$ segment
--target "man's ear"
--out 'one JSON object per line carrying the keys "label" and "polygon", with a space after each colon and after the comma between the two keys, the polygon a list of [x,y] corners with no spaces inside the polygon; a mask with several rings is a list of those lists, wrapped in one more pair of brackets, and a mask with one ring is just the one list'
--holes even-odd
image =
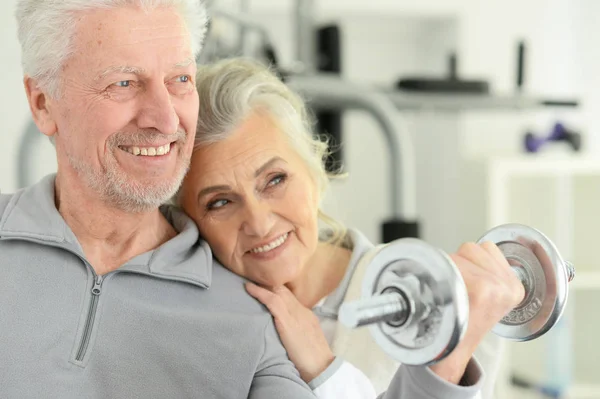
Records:
{"label": "man's ear", "polygon": [[57,125],[53,115],[50,111],[51,99],[46,92],[40,89],[36,80],[28,76],[25,76],[23,81],[31,113],[34,121],[41,133],[49,137],[54,136],[57,131]]}

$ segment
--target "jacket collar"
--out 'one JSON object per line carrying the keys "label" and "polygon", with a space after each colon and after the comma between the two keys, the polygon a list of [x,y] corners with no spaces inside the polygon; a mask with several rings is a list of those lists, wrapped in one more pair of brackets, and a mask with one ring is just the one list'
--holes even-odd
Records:
{"label": "jacket collar", "polygon": [[[211,282],[213,260],[211,251],[207,243],[200,239],[198,230],[194,222],[182,211],[172,206],[164,205],[159,209],[179,234],[153,250],[135,257],[118,269],[154,275],[157,277],[184,281],[207,288]],[[13,195],[0,217],[0,238],[6,238],[32,240],[43,244],[62,247],[85,259],[82,248],[74,234],[56,208],[55,201],[55,173],[45,177],[36,184],[21,190]]]}

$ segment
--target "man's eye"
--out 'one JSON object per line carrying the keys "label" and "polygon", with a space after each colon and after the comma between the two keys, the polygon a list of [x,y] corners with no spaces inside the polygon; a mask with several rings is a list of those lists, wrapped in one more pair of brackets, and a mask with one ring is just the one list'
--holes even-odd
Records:
{"label": "man's eye", "polygon": [[131,80],[123,80],[125,81],[120,81],[114,84],[115,86],[120,87],[129,87],[131,84]]}
{"label": "man's eye", "polygon": [[179,82],[184,83],[190,82],[190,76],[188,75],[182,75],[177,78]]}

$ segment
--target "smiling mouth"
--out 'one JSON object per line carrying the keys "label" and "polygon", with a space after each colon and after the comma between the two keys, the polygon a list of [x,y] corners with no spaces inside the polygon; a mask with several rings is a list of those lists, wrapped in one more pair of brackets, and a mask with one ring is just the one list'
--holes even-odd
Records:
{"label": "smiling mouth", "polygon": [[287,239],[290,233],[286,233],[274,240],[268,244],[255,248],[252,249],[247,252],[251,253],[261,253],[268,252],[282,245]]}
{"label": "smiling mouth", "polygon": [[155,147],[147,146],[143,147],[135,146],[119,146],[120,149],[133,155],[138,156],[160,156],[169,154],[173,143],[169,143],[162,146]]}

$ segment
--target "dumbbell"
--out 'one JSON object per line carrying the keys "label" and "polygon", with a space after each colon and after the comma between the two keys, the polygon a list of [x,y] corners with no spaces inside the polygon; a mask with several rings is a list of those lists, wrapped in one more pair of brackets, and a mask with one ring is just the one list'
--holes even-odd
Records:
{"label": "dumbbell", "polygon": [[556,123],[549,135],[542,137],[537,136],[530,132],[526,133],[524,137],[524,145],[526,151],[532,153],[539,152],[542,147],[551,142],[565,142],[576,152],[580,151],[582,144],[581,134],[567,129],[560,123]]}
{"label": "dumbbell", "polygon": [[[392,358],[401,363],[409,365],[431,365],[440,361],[450,354],[462,339],[468,323],[469,305],[466,287],[456,266],[449,256],[441,250],[421,240],[412,238],[402,238],[372,249],[360,261],[367,262],[360,299],[344,303],[340,309],[339,322],[352,329],[367,326],[376,343]],[[533,228],[518,224],[505,224],[489,230],[477,242],[492,241],[498,246],[525,288],[525,296],[522,302],[505,316],[493,329],[494,334],[515,341],[526,341],[538,338],[551,329],[563,314],[568,295],[568,284],[574,277],[574,267],[569,263],[564,261],[553,243],[541,232]]]}

